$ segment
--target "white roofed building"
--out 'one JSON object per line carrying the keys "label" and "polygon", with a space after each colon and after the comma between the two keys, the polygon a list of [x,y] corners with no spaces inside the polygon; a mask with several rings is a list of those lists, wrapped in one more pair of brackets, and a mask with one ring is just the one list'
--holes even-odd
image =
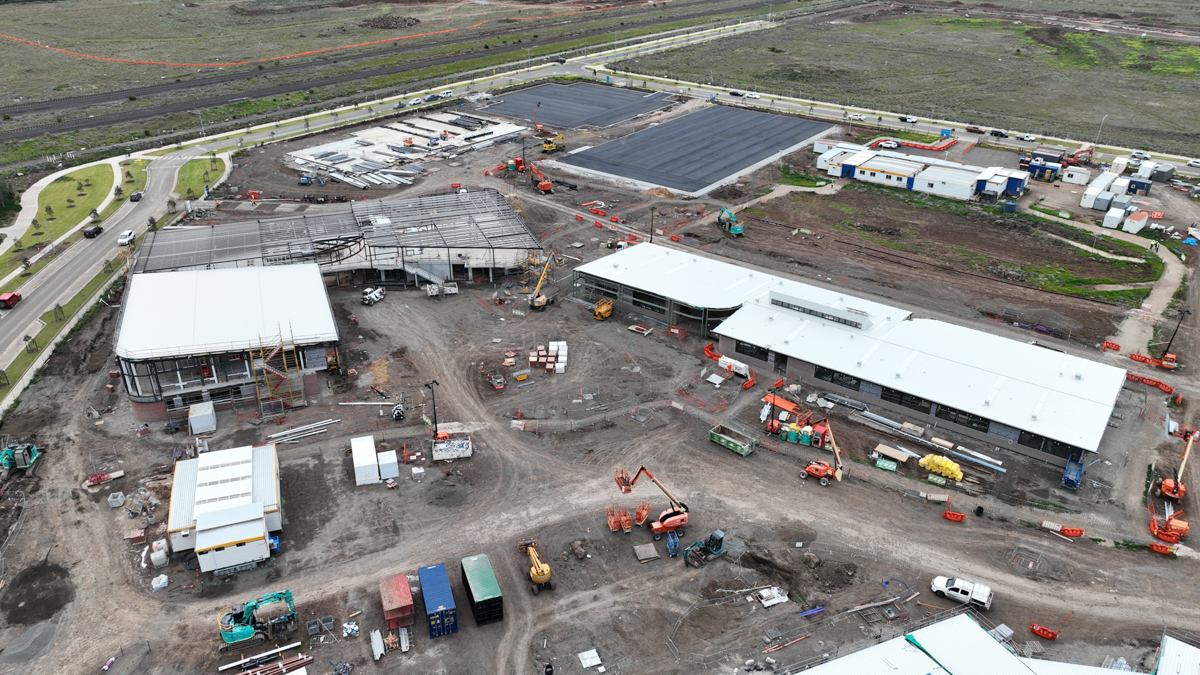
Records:
{"label": "white roofed building", "polygon": [[228,569],[270,558],[269,533],[282,530],[279,469],[276,448],[274,443],[201,453],[197,458],[176,462],[167,525],[169,539],[172,552],[195,550],[202,572]]}
{"label": "white roofed building", "polygon": [[576,284],[584,298],[610,297],[620,309],[670,325],[720,336],[717,351],[756,369],[765,380],[772,371],[862,402],[875,410],[943,428],[1064,467],[1070,455],[1097,451],[1125,379],[1124,369],[936,319],[914,318],[910,311],[685,252],[648,244],[640,244],[575,269]]}
{"label": "white roofed building", "polygon": [[134,274],[129,283],[116,336],[115,354],[136,419],[146,422],[186,416],[190,405],[212,401],[218,411],[239,404],[269,413],[306,404],[306,394],[318,391],[315,373],[337,364],[334,348],[339,336],[319,264],[301,264]]}

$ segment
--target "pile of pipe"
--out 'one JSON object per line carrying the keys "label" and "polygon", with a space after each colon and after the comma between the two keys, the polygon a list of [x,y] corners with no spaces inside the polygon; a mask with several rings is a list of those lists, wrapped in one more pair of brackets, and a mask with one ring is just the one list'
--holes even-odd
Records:
{"label": "pile of pipe", "polygon": [[328,426],[340,422],[340,419],[328,419],[323,421],[299,427],[286,431],[273,434],[268,436],[268,440],[277,443],[298,443],[299,439],[327,432]]}

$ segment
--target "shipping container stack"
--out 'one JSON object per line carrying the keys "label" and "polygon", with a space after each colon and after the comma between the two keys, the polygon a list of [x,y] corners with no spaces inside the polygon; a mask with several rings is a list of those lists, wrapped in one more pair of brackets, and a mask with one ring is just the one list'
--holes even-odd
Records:
{"label": "shipping container stack", "polygon": [[457,632],[457,619],[456,608],[445,565],[440,563],[432,566],[420,568],[418,572],[422,596],[429,627],[430,638],[434,638]]}
{"label": "shipping container stack", "polygon": [[466,590],[468,601],[477,625],[483,625],[503,620],[503,598],[488,556],[483,554],[462,558],[461,563],[463,584]]}
{"label": "shipping container stack", "polygon": [[388,630],[394,630],[401,627],[413,625],[415,617],[414,605],[408,581],[406,575],[398,575],[392,578],[380,583],[381,599]]}

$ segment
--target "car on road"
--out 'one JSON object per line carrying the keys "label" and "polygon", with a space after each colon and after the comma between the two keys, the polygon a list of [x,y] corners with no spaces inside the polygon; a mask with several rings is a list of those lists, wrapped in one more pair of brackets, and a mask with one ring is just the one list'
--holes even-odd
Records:
{"label": "car on road", "polygon": [[137,202],[141,200],[143,193],[141,192],[134,192],[129,195],[129,202]]}
{"label": "car on road", "polygon": [[915,123],[918,121],[916,117],[909,115],[901,115],[897,117],[899,121],[905,123]]}
{"label": "car on road", "polygon": [[982,134],[987,133],[983,128],[976,126],[966,126],[965,131],[969,133]]}
{"label": "car on road", "polygon": [[1003,130],[997,129],[993,129],[989,132],[991,136],[1002,138],[1009,138],[1009,134]]}
{"label": "car on road", "polygon": [[1142,160],[1148,160],[1152,159],[1152,154],[1140,150],[1136,150],[1132,152],[1130,156],[1135,159]]}
{"label": "car on road", "polygon": [[446,90],[439,93],[438,97],[442,99],[447,99],[451,98],[453,94],[453,90]]}
{"label": "car on road", "polygon": [[891,140],[886,140],[877,144],[876,148],[889,149],[896,149],[900,147],[899,143],[895,141]]}
{"label": "car on road", "polygon": [[94,238],[100,235],[103,231],[103,227],[97,225],[95,226],[89,226],[83,230],[83,236],[86,238]]}
{"label": "car on road", "polygon": [[120,234],[117,241],[118,246],[126,246],[132,244],[136,238],[135,232],[131,230],[127,230]]}
{"label": "car on road", "polygon": [[22,294],[10,292],[8,293],[0,294],[0,308],[7,309],[13,308],[22,298]]}
{"label": "car on road", "polygon": [[757,93],[747,93],[745,98],[752,99],[761,99],[761,95]]}
{"label": "car on road", "polygon": [[964,604],[974,605],[986,610],[990,609],[993,599],[993,591],[988,585],[961,578],[949,578],[945,576],[936,576],[931,583],[931,589],[938,598],[948,598]]}
{"label": "car on road", "polygon": [[560,57],[558,58],[553,59],[553,61],[559,64],[566,64],[568,59]]}
{"label": "car on road", "polygon": [[743,92],[736,90],[732,90],[728,92],[730,96],[738,97],[742,97],[745,95]]}
{"label": "car on road", "polygon": [[409,100],[407,104],[409,106],[416,106],[421,104],[424,102],[424,98],[419,97]]}
{"label": "car on road", "polygon": [[1018,140],[1029,142],[1037,142],[1037,138],[1033,135],[1029,134],[1023,134],[1018,136]]}
{"label": "car on road", "polygon": [[432,93],[425,96],[423,100],[425,102],[430,102],[438,100],[440,97],[437,93]]}
{"label": "car on road", "polygon": [[405,102],[401,101],[396,103],[393,107],[393,109],[401,109],[405,107]]}
{"label": "car on road", "polygon": [[864,114],[856,113],[849,113],[846,118],[847,120],[854,121],[866,121],[866,117]]}
{"label": "car on road", "polygon": [[1200,168],[1200,159],[1193,159],[1186,162],[1186,166],[1194,168]]}

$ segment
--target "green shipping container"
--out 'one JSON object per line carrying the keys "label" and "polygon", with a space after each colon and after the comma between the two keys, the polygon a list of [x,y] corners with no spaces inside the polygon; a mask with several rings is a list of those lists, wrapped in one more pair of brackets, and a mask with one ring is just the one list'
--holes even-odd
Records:
{"label": "green shipping container", "polygon": [[487,554],[480,554],[463,558],[461,562],[463,584],[466,589],[468,601],[477,624],[482,625],[503,620],[503,604],[501,591]]}

